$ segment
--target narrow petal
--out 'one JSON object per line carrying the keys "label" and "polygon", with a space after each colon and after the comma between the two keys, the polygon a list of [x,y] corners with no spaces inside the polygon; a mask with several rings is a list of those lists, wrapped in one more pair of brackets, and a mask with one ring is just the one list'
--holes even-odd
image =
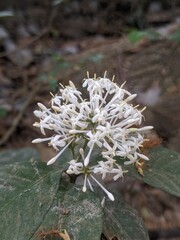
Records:
{"label": "narrow petal", "polygon": [[58,154],[47,162],[47,165],[50,165],[54,163],[57,159],[65,150],[71,143],[73,140],[71,140]]}
{"label": "narrow petal", "polygon": [[91,175],[90,175],[92,179],[93,177],[93,179],[102,189],[107,195],[111,201],[114,201],[115,200],[113,194],[108,191],[108,190],[103,187],[104,186],[99,183],[101,182],[98,182],[96,178],[95,178]]}

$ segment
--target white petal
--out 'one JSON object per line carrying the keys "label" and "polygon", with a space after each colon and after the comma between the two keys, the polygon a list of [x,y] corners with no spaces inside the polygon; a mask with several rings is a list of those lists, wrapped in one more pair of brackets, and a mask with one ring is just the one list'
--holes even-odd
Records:
{"label": "white petal", "polygon": [[138,132],[151,130],[155,127],[151,126],[146,126],[141,128],[140,129],[139,127]]}
{"label": "white petal", "polygon": [[141,158],[145,160],[149,160],[149,158],[143,154],[137,153],[137,155]]}
{"label": "white petal", "polygon": [[33,140],[32,143],[40,143],[46,141],[51,140],[51,136],[50,138],[38,138]]}
{"label": "white petal", "polygon": [[100,182],[98,182],[96,178],[91,175],[90,175],[93,179],[102,189],[107,195],[111,201],[114,201],[115,200],[113,194],[108,191]]}

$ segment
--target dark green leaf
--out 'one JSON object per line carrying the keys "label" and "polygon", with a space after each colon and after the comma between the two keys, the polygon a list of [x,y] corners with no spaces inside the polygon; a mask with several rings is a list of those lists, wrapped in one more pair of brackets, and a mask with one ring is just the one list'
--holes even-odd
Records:
{"label": "dark green leaf", "polygon": [[32,158],[38,159],[39,158],[39,154],[38,153],[35,149],[29,148],[24,148],[20,149],[13,149],[5,151],[1,151],[0,154],[0,167],[4,164],[11,164],[21,162],[25,162],[31,159]]}
{"label": "dark green leaf", "polygon": [[52,203],[57,192],[59,181],[59,170],[53,168],[37,160],[37,153],[32,149],[22,149],[22,150],[2,152],[0,156],[0,167],[1,165],[0,176],[0,231],[1,239],[6,240],[25,240],[30,239],[33,234],[41,223],[44,217],[51,206]]}
{"label": "dark green leaf", "polygon": [[[38,233],[42,231],[56,229],[60,230],[64,229],[75,239],[90,239],[99,240],[102,230],[102,210],[99,199],[91,192],[83,193],[81,189],[72,187],[68,182],[61,180],[59,186],[59,177],[61,174],[59,168],[51,167],[37,160],[38,156],[37,152],[29,148],[25,149],[3,152],[0,155],[0,164],[1,168],[0,175],[0,235],[3,240],[23,240],[38,239]],[[70,160],[70,152],[67,152],[63,154],[59,160],[61,166]]]}
{"label": "dark green leaf", "polygon": [[[84,239],[89,240],[99,240],[102,232],[102,218],[103,214],[101,206],[100,201],[93,192],[89,191],[85,193],[82,192],[82,188],[80,189],[75,187],[67,186],[67,183],[62,180],[61,179],[59,191],[51,208],[45,218],[40,227],[37,231],[37,233],[43,229],[47,231],[53,228],[59,231],[62,231],[62,229],[65,229],[69,235],[71,239],[76,240]],[[33,239],[36,239],[36,233]]]}
{"label": "dark green leaf", "polygon": [[118,239],[127,240],[141,240],[139,239],[147,240],[149,239],[148,234],[144,226],[143,222],[135,210],[126,203],[125,203],[121,197],[114,194],[115,198],[115,202],[109,201],[107,200],[106,204],[104,208],[105,215],[104,218],[104,230],[103,232],[108,239],[113,239],[114,236]]}
{"label": "dark green leaf", "polygon": [[144,170],[143,168],[144,173],[144,177],[140,176],[134,166],[132,166],[128,168],[129,172],[128,173],[129,175],[141,180],[146,183],[150,185],[161,189],[168,192],[169,193],[180,197],[180,154],[176,152],[170,150],[166,148],[160,147],[159,147],[149,150],[148,156],[150,160],[145,165]]}

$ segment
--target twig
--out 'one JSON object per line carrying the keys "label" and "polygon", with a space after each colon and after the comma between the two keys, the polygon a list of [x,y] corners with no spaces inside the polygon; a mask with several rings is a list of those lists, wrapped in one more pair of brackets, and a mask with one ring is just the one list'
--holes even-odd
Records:
{"label": "twig", "polygon": [[5,134],[0,140],[0,146],[6,143],[16,129],[20,121],[21,120],[26,109],[31,102],[35,95],[38,91],[40,88],[41,84],[39,83],[37,83],[36,87],[31,91],[28,97],[21,110],[14,120],[13,121],[11,126],[7,132]]}

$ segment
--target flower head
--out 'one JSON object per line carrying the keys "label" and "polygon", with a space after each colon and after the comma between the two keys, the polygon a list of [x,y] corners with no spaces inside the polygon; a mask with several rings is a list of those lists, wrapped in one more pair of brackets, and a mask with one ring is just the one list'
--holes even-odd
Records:
{"label": "flower head", "polygon": [[[140,159],[148,160],[148,157],[139,152],[144,140],[143,132],[152,129],[152,126],[140,127],[143,118],[142,111],[138,109],[138,105],[134,107],[130,102],[136,97],[136,94],[132,94],[123,88],[124,84],[120,86],[104,76],[103,78],[90,78],[84,79],[83,86],[86,90],[88,94],[88,99],[82,99],[82,93],[76,89],[75,85],[70,81],[68,86],[61,86],[59,93],[52,97],[50,109],[46,107],[42,104],[38,102],[39,110],[34,111],[35,116],[39,118],[39,122],[34,124],[35,127],[39,127],[43,135],[47,134],[44,130],[48,129],[53,133],[51,137],[39,139],[35,139],[33,143],[48,141],[49,145],[53,147],[57,151],[57,155],[48,161],[48,165],[52,164],[59,158],[66,148],[71,146],[78,141],[84,140],[86,144],[79,152],[79,156],[69,162],[69,169],[66,171],[70,174],[79,174],[84,173],[85,177],[83,190],[86,190],[86,183],[88,182],[90,188],[93,189],[90,182],[90,177],[94,179],[96,174],[101,174],[103,179],[110,173],[114,174],[114,181],[123,176],[123,172],[122,168],[114,157],[116,156],[125,159],[124,165],[132,164]],[[96,147],[101,151],[102,160],[95,163],[91,155]]]}

